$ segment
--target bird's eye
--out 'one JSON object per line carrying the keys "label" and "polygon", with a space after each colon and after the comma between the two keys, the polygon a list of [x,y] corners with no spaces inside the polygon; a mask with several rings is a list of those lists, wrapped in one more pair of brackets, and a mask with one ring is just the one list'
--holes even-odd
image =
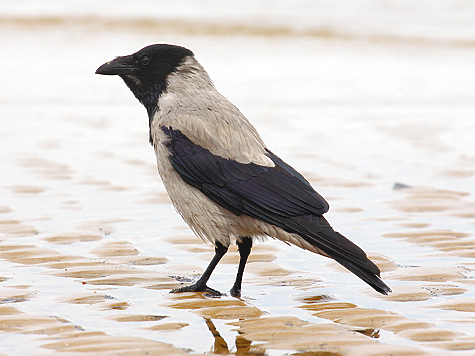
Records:
{"label": "bird's eye", "polygon": [[150,61],[150,58],[148,56],[144,56],[143,58],[142,56],[141,62],[142,66],[146,66]]}

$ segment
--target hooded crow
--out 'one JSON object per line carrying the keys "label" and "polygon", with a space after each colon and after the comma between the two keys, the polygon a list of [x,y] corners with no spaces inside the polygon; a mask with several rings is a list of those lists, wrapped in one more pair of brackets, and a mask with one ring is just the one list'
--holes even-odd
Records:
{"label": "hooded crow", "polygon": [[323,216],[329,209],[329,205],[322,196],[317,193],[303,176],[268,149],[256,130],[238,109],[217,91],[208,74],[195,58],[193,52],[183,47],[165,44],[154,44],[146,47],[133,54],[119,57],[102,65],[97,69],[96,74],[120,76],[135,96],[146,108],[149,120],[149,137],[155,151],[159,173],[174,207],[198,237],[215,245],[215,255],[201,278],[192,285],[176,289],[171,292],[207,292],[217,295],[221,293],[208,287],[207,283],[214,269],[233,241],[237,244],[240,258],[236,279],[230,292],[231,296],[240,297],[241,291],[242,275],[255,238],[271,237],[333,259],[367,283],[378,292],[386,294],[392,290],[380,279],[380,270],[367,256],[362,249],[334,230]]}

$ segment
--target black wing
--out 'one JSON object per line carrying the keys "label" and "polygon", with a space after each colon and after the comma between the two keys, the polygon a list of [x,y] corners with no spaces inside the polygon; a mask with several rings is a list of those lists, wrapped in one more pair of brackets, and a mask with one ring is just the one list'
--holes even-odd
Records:
{"label": "black wing", "polygon": [[266,151],[274,163],[275,167],[265,167],[251,163],[243,164],[213,154],[208,150],[194,143],[178,130],[162,127],[163,132],[169,137],[168,147],[171,152],[171,164],[185,182],[195,187],[216,203],[236,215],[244,214],[279,227],[288,232],[295,233],[327,254],[383,294],[390,290],[379,278],[379,269],[367,257],[364,251],[341,234],[335,232],[322,215],[328,211],[329,206],[325,199],[317,193],[303,176],[271,152]]}
{"label": "black wing", "polygon": [[310,185],[304,177],[268,150],[269,155],[276,167],[266,167],[254,164],[243,164],[214,155],[207,150],[195,144],[179,131],[164,127],[162,129],[170,138],[168,147],[172,153],[171,159],[173,167],[187,183],[197,188],[215,202],[236,215],[245,214],[267,222],[274,223],[282,218],[310,214],[324,214],[329,210],[329,204]]}

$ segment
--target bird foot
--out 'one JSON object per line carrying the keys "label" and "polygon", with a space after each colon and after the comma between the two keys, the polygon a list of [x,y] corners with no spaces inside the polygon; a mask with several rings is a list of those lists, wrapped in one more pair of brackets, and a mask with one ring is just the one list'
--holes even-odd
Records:
{"label": "bird foot", "polygon": [[230,294],[232,297],[239,298],[241,297],[241,290],[242,289],[238,288],[233,287],[230,291]]}
{"label": "bird foot", "polygon": [[199,284],[195,283],[195,284],[178,288],[171,290],[170,294],[171,293],[193,292],[203,292],[211,296],[215,297],[222,296],[222,293],[218,291],[208,287],[206,284]]}

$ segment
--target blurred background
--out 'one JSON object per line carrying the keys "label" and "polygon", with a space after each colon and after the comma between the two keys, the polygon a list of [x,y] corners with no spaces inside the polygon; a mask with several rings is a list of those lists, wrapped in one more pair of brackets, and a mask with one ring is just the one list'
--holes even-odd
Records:
{"label": "blurred background", "polygon": [[[475,5],[474,1],[261,1],[15,1],[0,3],[0,173],[0,354],[48,354],[133,354],[376,355],[473,354],[475,347],[475,236]],[[147,114],[119,78],[93,75],[97,67],[116,56],[130,54],[151,43],[172,43],[190,48],[209,73],[219,91],[238,106],[259,131],[270,149],[304,174],[332,206],[327,219],[338,230],[362,247],[381,268],[383,277],[394,290],[388,298],[377,295],[355,277],[328,260],[275,241],[256,245],[243,281],[244,299],[225,297],[216,300],[197,295],[169,296],[169,290],[198,276],[211,258],[213,249],[194,237],[170,204],[157,174],[153,149],[149,146]],[[238,257],[232,251],[215,273],[209,285],[222,291],[230,289]]]}
{"label": "blurred background", "polygon": [[245,2],[227,1],[185,1],[163,2],[141,0],[135,3],[124,1],[102,1],[99,7],[96,1],[20,1],[2,6],[2,21],[7,22],[15,22],[32,23],[40,19],[45,23],[100,24],[125,28],[131,27],[154,27],[158,30],[172,30],[180,33],[193,34],[220,34],[224,35],[249,34],[270,34],[279,35],[292,34],[352,38],[375,38],[408,41],[449,42],[468,45],[473,44],[474,37],[473,18],[475,9],[473,3],[467,0],[451,1],[438,0],[434,1],[363,1],[355,2],[342,0],[332,1],[296,1],[288,2],[262,1]]}

